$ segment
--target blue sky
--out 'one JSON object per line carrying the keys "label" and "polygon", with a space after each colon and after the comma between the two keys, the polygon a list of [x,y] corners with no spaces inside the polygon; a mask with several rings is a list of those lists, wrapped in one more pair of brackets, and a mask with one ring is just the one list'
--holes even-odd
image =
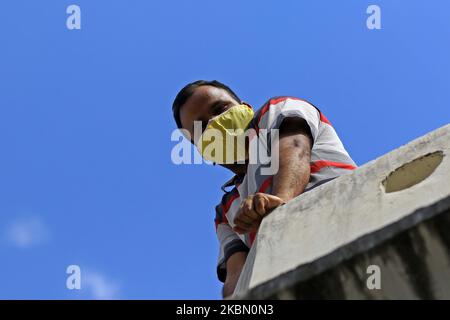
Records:
{"label": "blue sky", "polygon": [[[218,245],[213,225],[214,207],[221,197],[220,185],[231,175],[224,170],[205,165],[173,165],[170,154],[175,143],[169,139],[175,126],[171,113],[171,103],[178,90],[186,83],[198,79],[216,79],[228,84],[246,101],[257,107],[273,95],[290,95],[308,99],[320,108],[332,123],[357,164],[361,165],[449,122],[450,110],[450,2],[446,0],[370,1],[359,0],[225,1],[166,1],[8,0],[0,5],[0,232],[0,298],[72,299],[87,298],[160,299],[220,299],[221,283],[216,279],[215,268]],[[66,289],[66,267],[72,264],[80,265],[85,281],[81,291]],[[71,3],[81,6],[82,30],[66,29],[66,9]],[[379,4],[382,14],[382,30],[368,30],[366,8],[371,4]]]}

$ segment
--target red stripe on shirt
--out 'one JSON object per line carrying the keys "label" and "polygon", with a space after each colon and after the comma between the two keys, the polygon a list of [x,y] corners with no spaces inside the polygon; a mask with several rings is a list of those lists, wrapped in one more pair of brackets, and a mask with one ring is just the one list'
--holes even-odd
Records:
{"label": "red stripe on shirt", "polygon": [[273,176],[272,176],[268,178],[264,181],[263,182],[258,190],[258,192],[260,192],[264,193],[268,188],[271,184],[273,180]]}
{"label": "red stripe on shirt", "polygon": [[[214,219],[216,231],[217,231],[217,228],[219,224],[223,223],[228,224],[228,220],[225,213],[223,213],[221,217],[221,219],[217,218]],[[223,209],[223,204],[222,207]]]}
{"label": "red stripe on shirt", "polygon": [[257,123],[259,124],[260,121],[263,116],[269,109],[271,105],[274,105],[289,99],[306,102],[305,100],[293,97],[280,97],[282,98],[278,98],[270,99],[262,109],[259,115]]}
{"label": "red stripe on shirt", "polygon": [[[303,99],[294,97],[280,97],[282,98],[277,98],[271,99],[264,105],[258,117],[256,131],[259,132],[259,124],[261,120],[265,113],[267,113],[271,105],[275,105],[288,99],[305,102],[306,103],[310,104],[309,102]],[[320,121],[332,126],[331,123],[326,117],[320,110],[318,110],[320,115]]]}
{"label": "red stripe on shirt", "polygon": [[344,163],[331,161],[319,160],[319,161],[312,162],[310,166],[311,170],[311,174],[315,173],[321,170],[322,168],[327,167],[335,167],[339,168],[352,170],[356,169],[356,167],[352,165]]}
{"label": "red stripe on shirt", "polygon": [[320,121],[325,123],[331,126],[332,126],[330,122],[321,111],[320,113]]}
{"label": "red stripe on shirt", "polygon": [[218,225],[222,222],[220,220],[216,218],[214,221],[215,223],[215,228],[217,232]]}
{"label": "red stripe on shirt", "polygon": [[263,106],[257,120],[255,128],[257,133],[259,133],[259,124],[263,115],[267,112],[270,106],[270,103],[267,103],[267,104]]}
{"label": "red stripe on shirt", "polygon": [[251,247],[255,239],[256,235],[256,231],[253,231],[249,233],[249,243]]}
{"label": "red stripe on shirt", "polygon": [[224,223],[228,224],[229,223],[226,215],[232,203],[235,199],[239,197],[239,194],[237,193],[231,196],[225,204],[222,204],[222,214],[221,216],[222,220],[221,220],[218,218],[214,219],[215,223],[216,231],[217,229],[217,228],[220,223]]}
{"label": "red stripe on shirt", "polygon": [[223,214],[225,215],[228,211],[230,208],[232,203],[235,199],[239,197],[239,195],[240,194],[236,193],[232,195],[231,196],[228,200],[223,206],[222,209],[223,207]]}

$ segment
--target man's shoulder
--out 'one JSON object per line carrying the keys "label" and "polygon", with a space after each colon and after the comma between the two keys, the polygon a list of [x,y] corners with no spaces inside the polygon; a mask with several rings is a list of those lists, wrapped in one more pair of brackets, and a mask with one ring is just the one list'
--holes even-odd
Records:
{"label": "man's shoulder", "polygon": [[[310,114],[315,114],[320,115],[321,113],[319,109],[309,101],[305,99],[293,96],[273,96],[266,101],[260,108],[255,110],[253,120],[251,124],[251,127],[257,130],[262,129],[266,129],[270,126],[270,122],[275,120],[274,116],[275,117],[281,114],[281,115],[287,112],[292,114],[292,110],[298,110],[298,112],[303,112],[308,108]],[[271,117],[267,118],[268,113],[272,115]]]}
{"label": "man's shoulder", "polygon": [[317,109],[317,107],[307,100],[306,99],[294,96],[273,96],[266,100],[266,101],[262,106],[255,110],[255,117],[257,118],[259,117],[266,112],[267,112],[270,107],[275,105],[282,104],[286,103],[287,101],[298,102],[302,102],[312,106]]}
{"label": "man's shoulder", "polygon": [[284,95],[280,95],[282,96],[273,96],[266,100],[266,101],[261,108],[267,105],[273,105],[285,102],[288,100],[295,101],[301,101],[310,104],[312,103],[308,101],[309,100],[300,97],[294,96]]}

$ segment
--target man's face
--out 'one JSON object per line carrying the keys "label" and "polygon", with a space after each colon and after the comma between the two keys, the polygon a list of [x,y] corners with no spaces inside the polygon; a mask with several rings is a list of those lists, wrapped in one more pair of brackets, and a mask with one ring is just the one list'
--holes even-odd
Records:
{"label": "man's face", "polygon": [[224,112],[233,106],[239,104],[227,91],[223,89],[205,85],[197,88],[189,99],[181,106],[180,113],[180,120],[183,128],[189,131],[191,138],[194,138],[194,121],[202,121],[202,132],[210,119]]}

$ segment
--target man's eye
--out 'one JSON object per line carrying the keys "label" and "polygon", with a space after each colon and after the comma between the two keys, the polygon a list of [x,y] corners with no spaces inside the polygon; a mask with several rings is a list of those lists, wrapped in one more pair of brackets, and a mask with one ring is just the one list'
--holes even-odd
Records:
{"label": "man's eye", "polygon": [[213,112],[212,112],[214,116],[216,116],[222,113],[227,110],[226,109],[227,103],[221,103],[214,107]]}

